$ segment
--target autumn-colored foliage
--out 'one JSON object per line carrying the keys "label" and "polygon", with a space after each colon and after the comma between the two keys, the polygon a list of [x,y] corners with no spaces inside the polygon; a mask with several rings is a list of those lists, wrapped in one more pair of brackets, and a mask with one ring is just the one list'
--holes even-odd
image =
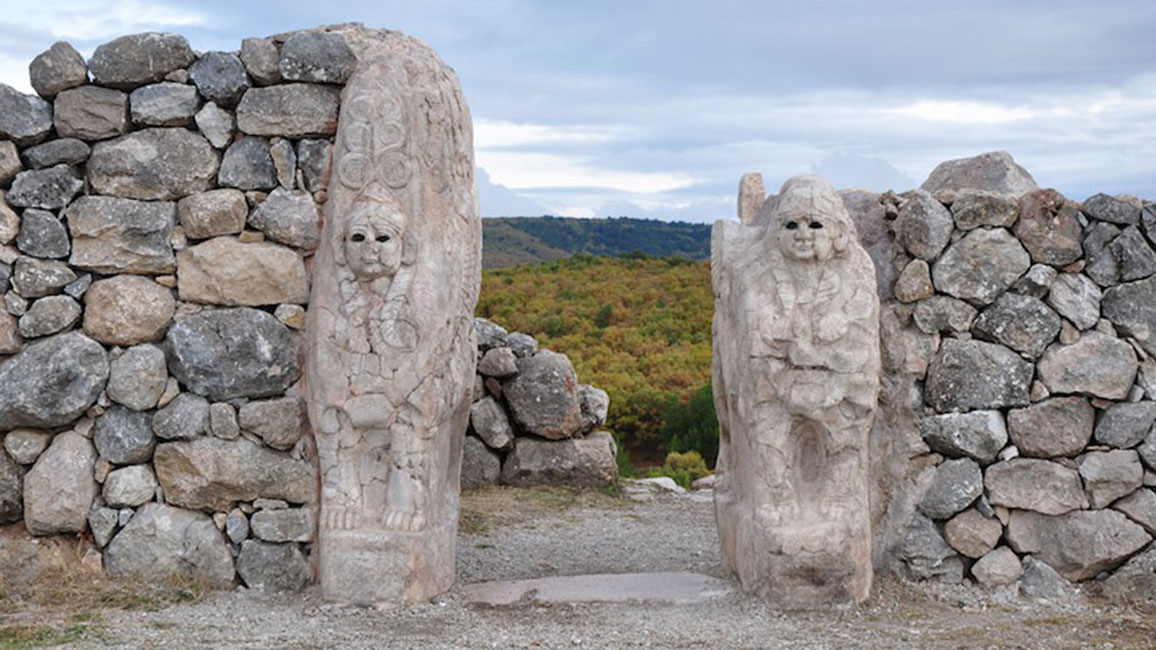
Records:
{"label": "autumn-colored foliage", "polygon": [[634,462],[662,462],[666,453],[662,419],[675,400],[684,405],[710,380],[712,300],[708,262],[643,256],[603,257],[576,255],[567,259],[485,271],[476,314],[509,329],[534,335],[542,347],[569,355],[580,380],[608,391],[611,401],[607,426],[630,452]]}

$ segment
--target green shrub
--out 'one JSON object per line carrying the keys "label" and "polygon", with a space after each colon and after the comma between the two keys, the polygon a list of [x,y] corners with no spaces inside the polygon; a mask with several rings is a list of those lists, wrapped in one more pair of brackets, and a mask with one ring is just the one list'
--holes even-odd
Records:
{"label": "green shrub", "polygon": [[701,455],[696,451],[689,451],[684,453],[672,452],[668,454],[662,467],[650,470],[647,477],[669,477],[684,488],[689,488],[694,480],[707,476],[711,473]]}
{"label": "green shrub", "polygon": [[717,460],[719,442],[718,437],[719,426],[715,410],[711,383],[709,381],[692,394],[686,405],[676,398],[671,398],[665,406],[662,417],[663,421],[661,435],[668,452],[698,452],[711,468]]}

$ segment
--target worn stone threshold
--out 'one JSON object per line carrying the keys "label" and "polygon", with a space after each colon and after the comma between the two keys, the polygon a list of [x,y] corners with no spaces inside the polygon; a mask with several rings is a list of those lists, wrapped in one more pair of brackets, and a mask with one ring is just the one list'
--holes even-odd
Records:
{"label": "worn stone threshold", "polygon": [[594,602],[627,603],[657,603],[678,605],[698,603],[727,595],[733,589],[729,582],[701,574],[686,572],[658,572],[652,573],[598,574],[552,577],[522,580],[481,582],[466,585],[461,589],[471,604],[497,607],[528,604],[552,604]]}

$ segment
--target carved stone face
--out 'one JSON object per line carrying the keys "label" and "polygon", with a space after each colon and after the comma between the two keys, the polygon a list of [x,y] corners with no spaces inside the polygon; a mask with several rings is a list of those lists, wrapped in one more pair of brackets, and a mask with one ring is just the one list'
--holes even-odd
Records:
{"label": "carved stone face", "polygon": [[371,280],[383,277],[393,277],[399,269],[402,261],[405,220],[403,216],[394,210],[384,209],[380,211],[371,210],[357,213],[349,222],[344,239],[345,256],[349,267],[358,278],[364,280]]}
{"label": "carved stone face", "polygon": [[807,213],[802,211],[796,211],[784,215],[779,224],[778,240],[780,249],[787,258],[799,261],[808,261],[825,262],[833,257],[837,225],[835,220],[820,214]]}

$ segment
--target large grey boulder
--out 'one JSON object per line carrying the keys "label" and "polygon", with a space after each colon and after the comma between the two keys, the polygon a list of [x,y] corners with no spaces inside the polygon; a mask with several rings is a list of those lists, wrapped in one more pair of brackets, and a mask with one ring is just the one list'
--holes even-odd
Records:
{"label": "large grey boulder", "polygon": [[243,305],[247,306],[276,305],[285,303],[304,304],[308,301],[308,276],[301,256],[290,248],[269,242],[243,243],[231,237],[217,237],[180,251],[177,256],[179,296],[186,301],[229,306]]}
{"label": "large grey boulder", "polygon": [[191,123],[200,106],[200,100],[196,88],[186,84],[171,82],[162,82],[137,88],[129,96],[130,115],[133,122],[139,125],[164,127],[169,126],[185,126]]}
{"label": "large grey boulder", "polygon": [[1007,416],[1008,427],[1011,439],[1023,456],[1046,458],[1076,455],[1086,447],[1092,435],[1095,418],[1095,410],[1085,397],[1053,397],[1021,409],[1012,409]]}
{"label": "large grey boulder", "polygon": [[986,554],[974,563],[971,570],[973,576],[979,584],[990,587],[1001,586],[1014,583],[1022,573],[1021,563],[1016,553],[1004,545]]}
{"label": "large grey boulder", "polygon": [[202,97],[223,107],[232,107],[251,85],[241,60],[236,54],[229,52],[206,52],[189,69],[189,77]]}
{"label": "large grey boulder", "polygon": [[472,322],[476,337],[478,350],[483,354],[491,349],[505,346],[508,333],[506,329],[490,321],[483,318],[473,318]]}
{"label": "large grey boulder", "polygon": [[307,542],[312,541],[314,526],[313,518],[308,508],[284,508],[280,509],[261,509],[250,517],[251,532],[255,537],[264,541],[277,543],[290,542]]}
{"label": "large grey boulder", "polygon": [[43,97],[50,99],[60,92],[87,82],[87,66],[82,56],[68,42],[58,41],[45,51],[37,55],[29,65],[30,83],[34,90]]}
{"label": "large grey boulder", "polygon": [[281,79],[279,68],[279,51],[271,38],[247,38],[242,40],[240,57],[248,73],[258,85],[267,85],[279,83]]}
{"label": "large grey boulder", "polygon": [[1156,276],[1119,285],[1105,291],[1101,303],[1103,315],[1112,322],[1121,333],[1136,339],[1148,354],[1156,355]]}
{"label": "large grey boulder", "polygon": [[209,403],[204,397],[190,393],[180,393],[169,403],[155,413],[152,420],[152,430],[161,440],[188,440],[209,434]]}
{"label": "large grey boulder", "polygon": [[981,410],[967,413],[952,413],[925,417],[919,420],[919,429],[924,440],[933,451],[954,456],[968,456],[983,464],[991,463],[1008,442],[1008,432],[1002,413],[996,410]]}
{"label": "large grey boulder", "polygon": [[51,260],[42,260],[21,255],[15,262],[12,272],[11,283],[17,294],[24,298],[35,298],[59,292],[66,286],[77,279],[76,274],[64,263]]}
{"label": "large grey boulder", "polygon": [[101,457],[117,465],[148,463],[152,458],[156,443],[156,439],[151,428],[152,414],[134,410],[118,405],[113,405],[102,415],[95,420],[93,435],[94,444]]}
{"label": "large grey boulder", "polygon": [[1107,246],[1115,261],[1122,281],[1131,281],[1140,279],[1153,275],[1156,271],[1156,254],[1136,226],[1129,226]]}
{"label": "large grey boulder", "polygon": [[241,550],[237,560],[237,571],[240,577],[249,588],[265,592],[278,592],[297,591],[303,588],[310,579],[311,573],[306,559],[296,544],[274,544],[250,539],[241,542]]}
{"label": "large grey boulder", "polygon": [[1025,510],[1013,510],[1005,535],[1010,546],[1019,553],[1030,553],[1053,568],[1067,579],[1077,581],[1093,578],[1103,571],[1110,570],[1118,566],[1134,553],[1152,541],[1152,537],[1141,527],[1118,511],[1106,510],[1080,510],[1057,516],[1051,516]]}
{"label": "large grey boulder", "polygon": [[1102,290],[1084,274],[1060,273],[1052,284],[1046,299],[1047,304],[1083,331],[1094,327],[1100,318]]}
{"label": "large grey boulder", "polygon": [[968,303],[948,296],[940,295],[934,295],[918,302],[915,307],[913,314],[914,321],[919,330],[926,334],[947,333],[964,333],[970,330],[979,312]]}
{"label": "large grey boulder", "polygon": [[1156,421],[1156,402],[1150,401],[1114,404],[1105,411],[1096,426],[1094,433],[1096,441],[1102,444],[1122,449],[1134,447],[1142,442]]}
{"label": "large grey boulder", "polygon": [[273,162],[269,140],[263,137],[245,136],[228,147],[224,155],[220,166],[218,180],[221,185],[242,190],[269,190],[277,186],[276,169]]}
{"label": "large grey boulder", "polygon": [[295,382],[300,375],[296,341],[289,330],[268,313],[249,308],[236,308],[204,311],[180,321],[170,328],[165,340],[165,347],[171,373],[191,390],[216,401],[223,401],[239,397],[264,397],[278,395]]}
{"label": "large grey boulder", "polygon": [[338,88],[326,85],[303,83],[292,83],[262,88],[252,88],[245,93],[237,107],[237,123],[239,130],[250,135],[287,137],[292,138],[330,136],[336,132],[340,92]]}
{"label": "large grey boulder", "polygon": [[226,588],[232,585],[234,577],[233,558],[227,542],[208,515],[158,503],[147,503],[140,508],[125,527],[107,546],[104,555],[105,567],[112,576],[156,580],[163,580],[178,577],[205,581],[216,588]]}
{"label": "large grey boulder", "polygon": [[512,417],[521,429],[530,434],[553,440],[568,438],[580,430],[582,419],[577,390],[577,378],[570,361],[566,355],[543,350],[531,357],[522,358],[517,360],[518,374],[502,382],[502,392],[510,409]]}
{"label": "large grey boulder", "polygon": [[951,518],[944,527],[944,538],[951,546],[962,554],[973,559],[981,557],[993,549],[1002,536],[1003,528],[999,520],[994,517],[986,517],[977,510],[973,508],[964,511]]}
{"label": "large grey boulder", "polygon": [[18,327],[20,335],[26,339],[37,338],[53,334],[72,327],[80,319],[81,311],[80,305],[69,296],[58,295],[40,298],[34,302],[25,314],[20,317]]}
{"label": "large grey boulder", "polygon": [[113,470],[106,476],[102,489],[102,497],[107,505],[115,508],[136,507],[153,500],[156,493],[157,483],[155,475],[149,465],[139,464]]}
{"label": "large grey boulder", "polygon": [[616,446],[611,435],[606,432],[596,431],[583,438],[575,438],[553,441],[524,437],[516,439],[513,451],[508,454],[502,467],[501,480],[503,484],[524,487],[538,485],[565,485],[577,487],[597,487],[611,484],[617,479]]}
{"label": "large grey boulder", "polygon": [[184,197],[177,205],[178,218],[187,238],[200,239],[240,233],[244,228],[248,212],[248,207],[243,193],[236,189],[217,189]]}
{"label": "large grey boulder", "polygon": [[22,214],[19,234],[16,239],[16,243],[21,252],[34,257],[45,258],[62,258],[67,257],[71,249],[68,233],[61,221],[52,213],[44,210],[36,209],[27,209]]}
{"label": "large grey boulder", "polygon": [[285,450],[291,449],[301,437],[306,429],[305,412],[303,402],[297,397],[286,397],[274,399],[250,401],[239,408],[239,430],[256,435],[272,448]]}
{"label": "large grey boulder", "polygon": [[286,40],[281,49],[279,68],[283,80],[290,81],[297,81],[336,84],[344,84],[352,73],[357,60],[355,55],[341,34],[328,32],[310,32],[297,32]]}
{"label": "large grey boulder", "polygon": [[1083,480],[1089,503],[1092,508],[1104,508],[1116,500],[1132,493],[1142,486],[1144,471],[1136,450],[1091,451],[1078,458],[1079,474]]}
{"label": "large grey boulder", "polygon": [[175,267],[175,258],[171,242],[176,216],[175,203],[163,201],[142,201],[104,196],[85,196],[72,203],[64,213],[73,237],[73,247],[70,265],[104,274],[127,273],[159,274],[172,272]]}
{"label": "large grey boulder", "polygon": [[1081,244],[1081,228],[1077,206],[1054,189],[1032,191],[1021,198],[1019,216],[1014,228],[1014,232],[1031,256],[1033,262],[1060,267],[1075,261],[1083,255],[1083,248]]}
{"label": "large grey boulder", "polygon": [[904,530],[902,540],[896,551],[896,560],[900,563],[901,573],[910,579],[917,580],[936,579],[947,582],[961,582],[963,575],[963,566],[958,554],[942,537],[934,522],[920,514],[913,513]]}
{"label": "large grey boulder", "polygon": [[162,338],[172,322],[176,307],[176,302],[170,290],[147,277],[132,275],[117,275],[93,283],[85,293],[84,329],[87,334],[104,343],[120,345],[135,345],[142,342],[157,341]]}
{"label": "large grey boulder", "polygon": [[1038,377],[1052,394],[1084,394],[1107,399],[1124,399],[1129,395],[1136,376],[1138,364],[1135,352],[1129,344],[1117,338],[1105,335],[1097,331],[1087,331],[1072,345],[1052,345],[1042,356],[1038,364]]}
{"label": "large grey boulder", "polygon": [[1099,193],[1086,199],[1081,206],[1081,211],[1090,218],[1101,221],[1122,225],[1135,225],[1139,222],[1141,210],[1139,207],[1121,199],[1103,193]]}
{"label": "large grey boulder", "polygon": [[474,431],[488,447],[497,450],[507,449],[513,444],[514,432],[503,408],[492,396],[487,396],[470,405],[470,422]]}
{"label": "large grey boulder", "polygon": [[1061,318],[1037,298],[1009,292],[1003,294],[990,306],[981,313],[975,322],[973,331],[979,338],[1003,344],[1020,353],[1033,358],[1038,357],[1057,336],[1061,328]]}
{"label": "large grey boulder", "polygon": [[476,437],[466,436],[464,440],[461,473],[461,489],[475,489],[485,485],[492,485],[497,484],[501,471],[501,462],[498,456]]}
{"label": "large grey boulder", "polygon": [[1033,365],[1002,345],[976,341],[963,341],[948,339],[943,341],[940,350],[928,370],[925,400],[939,413],[1008,407],[1025,406],[1030,403],[1029,389],[1033,374]]}
{"label": "large grey boulder", "polygon": [[282,499],[297,504],[310,502],[315,492],[316,476],[309,463],[257,445],[243,438],[230,441],[209,437],[202,437],[189,441],[171,442],[158,445],[154,457],[154,467],[168,502],[193,509],[227,512],[238,502],[262,498]]}
{"label": "large grey boulder", "polygon": [[1111,507],[1123,513],[1138,523],[1150,534],[1156,534],[1156,492],[1146,488],[1141,488],[1113,503]]}
{"label": "large grey boulder", "polygon": [[87,64],[95,82],[101,85],[116,88],[129,88],[160,81],[170,72],[187,67],[195,60],[195,55],[184,37],[176,34],[156,32],[149,32],[123,36],[97,47]]}
{"label": "large grey boulder", "polygon": [[209,142],[201,135],[182,128],[149,128],[95,144],[87,165],[87,179],[96,193],[145,200],[171,200],[212,188],[218,169],[218,156]]}
{"label": "large grey boulder", "polygon": [[892,225],[896,239],[908,253],[917,258],[929,261],[936,259],[950,241],[954,223],[950,212],[926,191],[915,190],[905,194],[897,217]]}
{"label": "large grey boulder", "polygon": [[964,190],[956,195],[951,205],[951,213],[957,228],[964,230],[972,230],[979,227],[998,227],[1011,228],[1019,214],[1019,203],[1014,197],[981,190]]}
{"label": "large grey boulder", "polygon": [[1010,508],[1030,510],[1051,515],[1057,515],[1088,506],[1078,471],[1050,461],[1030,458],[1014,458],[989,466],[986,471],[984,481],[990,503]]}
{"label": "large grey boulder", "polygon": [[78,165],[86,161],[91,152],[91,147],[83,141],[73,138],[61,138],[48,141],[24,150],[23,155],[29,166],[34,169],[41,169],[54,166],[58,164]]}
{"label": "large grey boulder", "polygon": [[1022,561],[1023,572],[1021,576],[1019,592],[1021,596],[1032,600],[1061,599],[1069,597],[1075,593],[1070,583],[1056,572],[1051,566],[1028,555]]}
{"label": "large grey boulder", "polygon": [[110,372],[106,391],[112,401],[137,411],[143,411],[155,407],[164,391],[168,376],[166,359],[162,350],[154,345],[143,344],[130,347],[110,363]]}
{"label": "large grey boulder", "polygon": [[1134,556],[1130,559],[1103,582],[1102,591],[1103,595],[1110,599],[1118,601],[1135,602],[1150,601],[1156,597],[1156,547],[1152,547]]}
{"label": "large grey boulder", "polygon": [[945,520],[962,511],[970,505],[983,493],[984,485],[983,478],[979,465],[971,458],[961,458],[944,461],[935,469],[929,487],[918,505],[919,512],[932,519]]}
{"label": "large grey boulder", "polygon": [[933,193],[941,192],[954,194],[967,190],[981,190],[1000,194],[1016,196],[1037,189],[1037,185],[1029,173],[1015,162],[1007,151],[995,151],[981,154],[973,157],[947,161],[939,164],[920,187],[924,190]]}
{"label": "large grey boulder", "polygon": [[33,535],[82,532],[85,528],[88,512],[97,493],[97,485],[93,477],[93,467],[97,457],[92,443],[77,433],[69,431],[58,435],[24,477],[24,521],[26,529]]}
{"label": "large grey boulder", "polygon": [[23,171],[17,174],[6,196],[8,203],[15,207],[36,208],[47,210],[59,210],[67,206],[84,187],[83,181],[77,177],[75,170],[68,165],[62,164],[45,169]]}
{"label": "large grey boulder", "polygon": [[100,344],[78,332],[71,332],[50,337],[28,345],[18,353],[0,363],[0,431],[23,426],[48,428],[65,425],[80,417],[96,400],[104,386],[109,372],[107,354]]}
{"label": "large grey boulder", "polygon": [[264,233],[268,239],[290,246],[307,250],[315,249],[320,242],[321,215],[317,205],[308,192],[297,190],[287,190],[278,186],[254,211],[249,220],[251,225]]}
{"label": "large grey boulder", "polygon": [[58,136],[89,141],[103,140],[127,133],[130,127],[128,107],[130,99],[126,93],[111,89],[85,85],[61,92],[55,99],[53,120]]}
{"label": "large grey boulder", "polygon": [[[23,518],[23,489],[24,471],[8,453],[0,453],[0,524],[6,524],[18,521]],[[5,447],[9,447],[7,438],[13,436],[10,432],[5,438]]]}
{"label": "large grey boulder", "polygon": [[38,97],[24,94],[5,84],[0,84],[0,139],[9,140],[22,147],[38,143],[47,137],[52,128],[53,113],[51,104]]}
{"label": "large grey boulder", "polygon": [[977,305],[988,305],[1015,283],[1031,266],[1031,259],[1018,240],[1004,228],[973,230],[947,248],[932,267],[932,279],[937,290]]}

